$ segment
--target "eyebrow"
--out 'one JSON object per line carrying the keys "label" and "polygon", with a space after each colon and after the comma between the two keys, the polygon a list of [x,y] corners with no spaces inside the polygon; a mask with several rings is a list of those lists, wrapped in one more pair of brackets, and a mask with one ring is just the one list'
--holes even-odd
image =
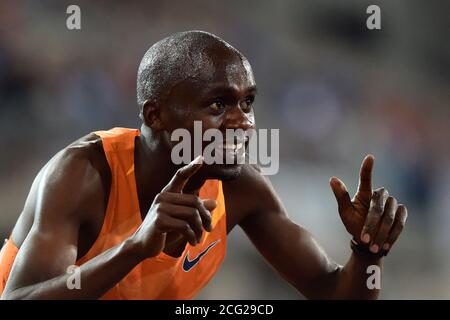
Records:
{"label": "eyebrow", "polygon": [[252,86],[247,89],[247,92],[250,92],[256,95],[258,92],[257,86],[255,85]]}
{"label": "eyebrow", "polygon": [[[225,94],[234,94],[237,92],[236,91],[233,87],[225,86],[220,86],[222,87],[217,87],[206,92],[205,95],[207,96]],[[252,94],[256,95],[257,93],[257,89],[256,85],[253,85],[245,89],[245,92],[247,92],[247,94]]]}

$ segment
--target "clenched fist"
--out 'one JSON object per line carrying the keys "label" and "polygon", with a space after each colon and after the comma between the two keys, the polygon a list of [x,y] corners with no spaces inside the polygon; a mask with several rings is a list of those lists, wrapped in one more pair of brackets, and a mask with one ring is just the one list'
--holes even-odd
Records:
{"label": "clenched fist", "polygon": [[133,236],[135,240],[139,245],[142,256],[147,258],[157,256],[168,244],[169,235],[175,235],[175,240],[184,237],[193,247],[199,243],[202,236],[203,230],[211,231],[211,211],[215,209],[217,205],[215,200],[201,200],[197,195],[182,193],[184,187],[192,176],[200,169],[203,163],[203,159],[200,155],[189,164],[179,169],[171,180],[155,198],[143,222]]}

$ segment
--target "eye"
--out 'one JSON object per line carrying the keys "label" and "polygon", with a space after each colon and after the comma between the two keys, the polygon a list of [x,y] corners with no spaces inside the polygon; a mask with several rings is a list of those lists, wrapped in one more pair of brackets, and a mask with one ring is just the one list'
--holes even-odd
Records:
{"label": "eye", "polygon": [[217,100],[215,101],[208,106],[208,107],[217,112],[221,111],[225,108],[225,104],[221,101],[219,100]]}
{"label": "eye", "polygon": [[250,112],[253,105],[254,100],[254,96],[248,96],[240,103],[241,109],[245,112]]}

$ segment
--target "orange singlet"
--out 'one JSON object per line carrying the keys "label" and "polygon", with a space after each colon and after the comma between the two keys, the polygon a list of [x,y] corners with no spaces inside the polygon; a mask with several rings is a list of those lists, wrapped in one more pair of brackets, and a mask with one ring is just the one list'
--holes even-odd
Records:
{"label": "orange singlet", "polygon": [[[188,243],[180,257],[176,258],[169,256],[162,252],[157,256],[144,260],[133,269],[109,291],[101,299],[191,299],[205,286],[217,271],[225,257],[226,249],[226,223],[225,204],[221,180],[208,180],[200,190],[200,198],[216,199],[218,206],[212,213],[212,232],[204,231],[200,244],[194,247]],[[100,234],[87,254],[75,263],[81,265],[112,247],[118,245],[135,232],[142,222],[137,193],[134,166],[134,153],[135,137],[139,135],[139,131],[134,129],[120,128],[115,128],[108,131],[98,131],[94,133],[102,138],[103,146],[112,175],[111,185],[107,209],[104,221]],[[19,250],[10,239],[0,251],[0,296],[3,291],[15,258]]]}

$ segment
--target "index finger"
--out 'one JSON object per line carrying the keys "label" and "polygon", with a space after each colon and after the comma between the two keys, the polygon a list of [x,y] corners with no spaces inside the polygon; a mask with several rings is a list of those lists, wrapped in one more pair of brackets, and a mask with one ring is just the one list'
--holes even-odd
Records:
{"label": "index finger", "polygon": [[181,193],[184,187],[191,177],[202,167],[203,163],[203,157],[204,156],[200,155],[191,162],[185,166],[177,170],[177,171],[169,183],[163,188],[162,192],[166,192]]}
{"label": "index finger", "polygon": [[368,154],[364,159],[361,166],[360,173],[359,183],[358,187],[358,191],[367,192],[372,192],[372,173],[373,169],[374,159],[373,155]]}

